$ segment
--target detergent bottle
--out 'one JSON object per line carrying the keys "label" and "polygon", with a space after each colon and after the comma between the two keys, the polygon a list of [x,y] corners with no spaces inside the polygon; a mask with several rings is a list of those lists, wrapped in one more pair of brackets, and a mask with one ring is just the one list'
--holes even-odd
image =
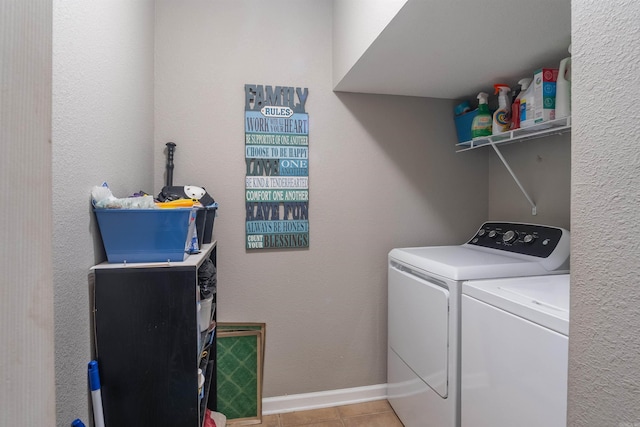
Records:
{"label": "detergent bottle", "polygon": [[498,109],[493,113],[492,132],[494,135],[506,132],[510,130],[511,114],[511,105],[508,98],[508,93],[511,89],[507,85],[501,84],[495,84],[494,87],[496,96],[498,94]]}
{"label": "detergent bottle", "polygon": [[[571,57],[567,57],[560,62],[556,84],[556,94],[555,117],[557,119],[568,117],[571,113]],[[569,53],[571,53],[571,44],[569,47]]]}
{"label": "detergent bottle", "polygon": [[531,80],[529,85],[527,89],[521,92],[520,107],[520,127],[524,128],[532,126],[535,124],[534,117],[535,106],[534,87],[533,80]]}
{"label": "detergent bottle", "polygon": [[472,123],[471,132],[472,139],[480,137],[489,136],[492,134],[492,117],[488,107],[488,93],[480,92],[477,97],[479,101],[478,112]]}
{"label": "detergent bottle", "polygon": [[517,81],[521,88],[512,105],[511,110],[511,130],[520,129],[520,111],[521,99],[524,94],[527,90],[532,80],[531,78],[525,78]]}

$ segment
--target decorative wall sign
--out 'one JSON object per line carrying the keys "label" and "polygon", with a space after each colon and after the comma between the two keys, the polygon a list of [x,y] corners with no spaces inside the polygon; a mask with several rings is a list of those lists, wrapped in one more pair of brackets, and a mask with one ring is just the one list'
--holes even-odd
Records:
{"label": "decorative wall sign", "polygon": [[309,246],[309,131],[309,117],[305,110],[305,106],[308,96],[308,88],[254,85],[246,84],[245,89],[245,157],[246,167],[245,190],[246,218],[246,249],[300,248]]}

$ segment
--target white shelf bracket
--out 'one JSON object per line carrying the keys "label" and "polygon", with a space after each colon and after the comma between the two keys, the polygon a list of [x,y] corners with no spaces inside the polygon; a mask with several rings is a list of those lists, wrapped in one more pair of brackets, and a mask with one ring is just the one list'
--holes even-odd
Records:
{"label": "white shelf bracket", "polygon": [[537,209],[535,204],[520,182],[517,177],[496,145],[490,137],[489,142],[504,165],[516,183],[519,188],[530,204],[532,208],[532,214],[533,216],[537,215]]}

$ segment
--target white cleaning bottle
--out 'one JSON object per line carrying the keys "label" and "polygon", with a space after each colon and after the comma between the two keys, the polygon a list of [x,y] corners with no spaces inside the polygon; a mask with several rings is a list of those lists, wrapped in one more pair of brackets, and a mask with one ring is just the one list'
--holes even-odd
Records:
{"label": "white cleaning bottle", "polygon": [[520,91],[516,97],[512,105],[511,112],[511,130],[520,129],[520,111],[521,99],[527,90],[532,80],[531,78],[525,78],[518,81],[518,83],[521,87]]}
{"label": "white cleaning bottle", "polygon": [[531,81],[527,89],[523,89],[521,93],[520,106],[520,127],[524,128],[532,126],[535,124],[534,119],[535,102],[534,91],[534,86]]}
{"label": "white cleaning bottle", "polygon": [[508,98],[508,93],[511,89],[507,85],[501,84],[495,84],[494,87],[496,96],[498,94],[498,108],[493,115],[492,130],[493,136],[510,130],[511,118],[511,105]]}
{"label": "white cleaning bottle", "polygon": [[[556,95],[555,118],[558,119],[567,117],[571,115],[571,57],[567,57],[560,62],[556,84]],[[569,53],[571,53],[571,46],[569,46]]]}

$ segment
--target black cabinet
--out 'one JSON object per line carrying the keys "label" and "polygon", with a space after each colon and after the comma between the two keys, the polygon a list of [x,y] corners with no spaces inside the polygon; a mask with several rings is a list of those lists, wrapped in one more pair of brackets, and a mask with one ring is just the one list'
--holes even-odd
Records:
{"label": "black cabinet", "polygon": [[[200,254],[191,255],[183,262],[131,264],[101,264],[90,269],[93,276],[93,318],[95,354],[99,364],[104,415],[106,427],[150,426],[183,427],[202,427],[206,407],[216,410],[216,348],[215,337],[216,295],[214,287],[211,314],[208,319],[200,317],[200,307],[206,305],[201,296],[198,273],[204,264],[216,266],[216,247],[215,243],[204,245]],[[199,386],[204,376],[204,387]]]}

